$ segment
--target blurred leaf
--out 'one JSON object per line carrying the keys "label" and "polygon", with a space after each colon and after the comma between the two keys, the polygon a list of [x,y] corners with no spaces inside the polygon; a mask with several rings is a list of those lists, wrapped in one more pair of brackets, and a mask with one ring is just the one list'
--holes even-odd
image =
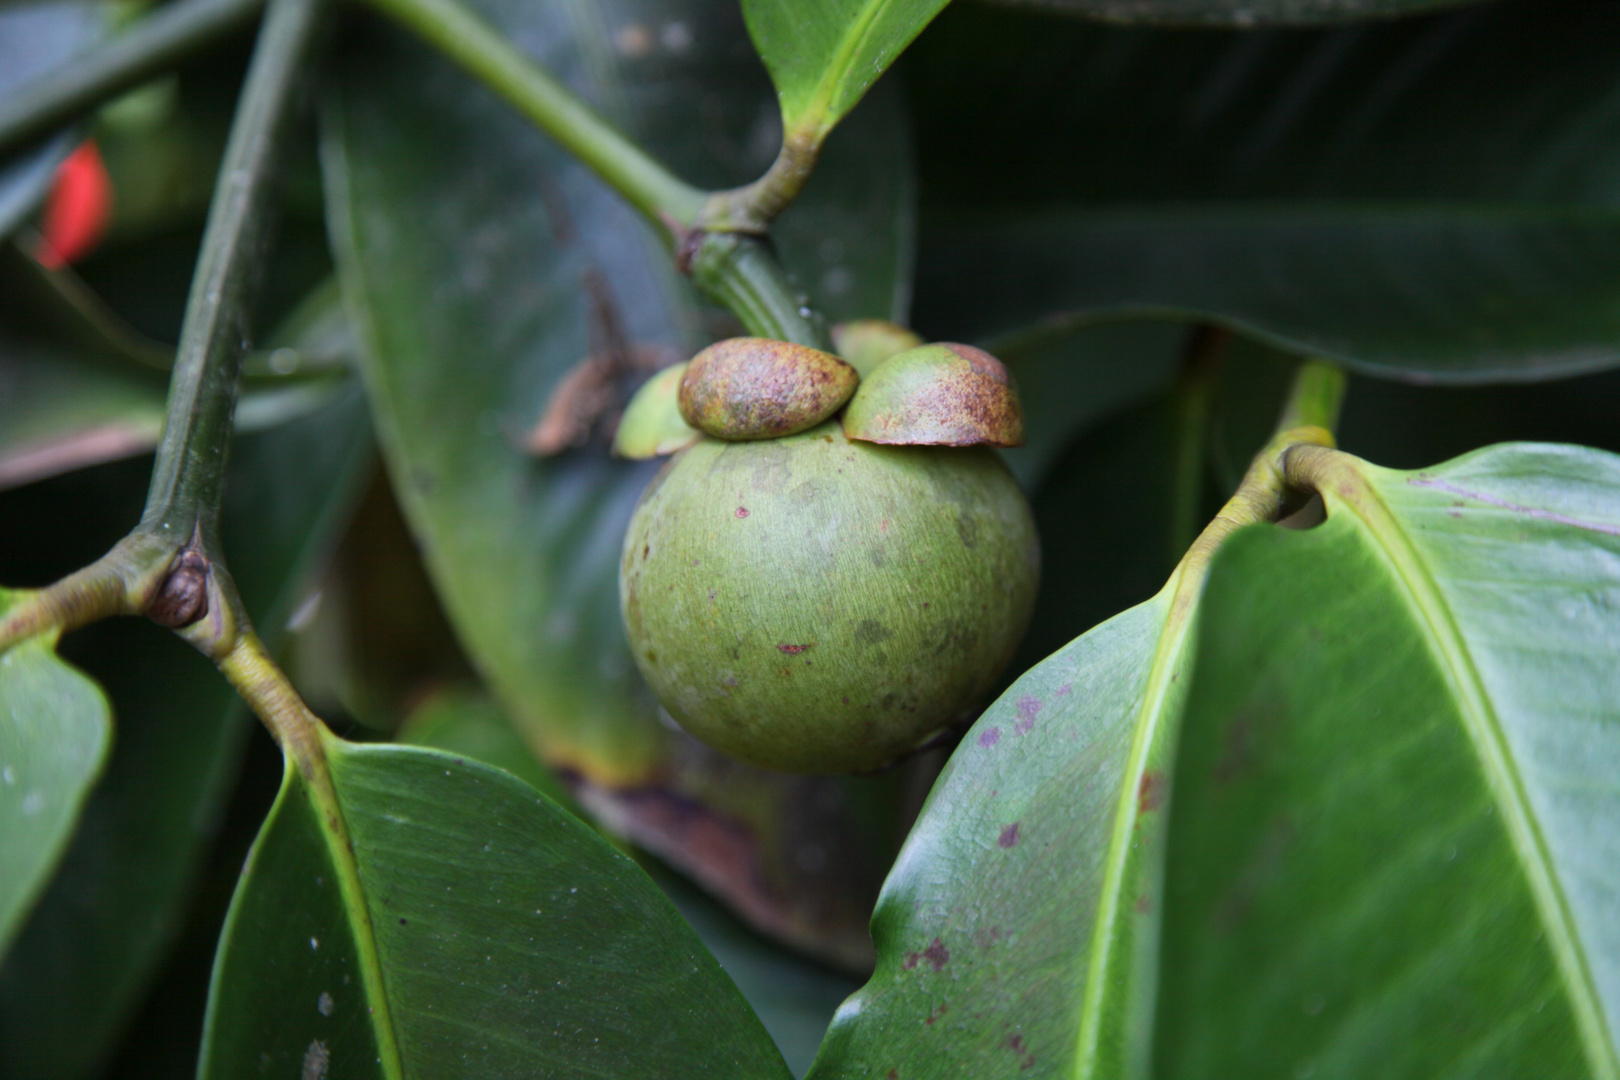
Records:
{"label": "blurred leaf", "polygon": [[1009,6],[1030,7],[1116,22],[1249,27],[1272,25],[1303,25],[1402,16],[1458,6],[1478,0],[996,0]]}
{"label": "blurred leaf", "polygon": [[[148,452],[156,446],[165,414],[170,350],[138,334],[107,309],[68,271],[48,272],[14,247],[0,249],[0,407],[0,488],[15,486],[65,471]],[[326,405],[343,389],[346,359],[353,356],[354,346],[336,288],[317,289],[278,332],[269,336],[267,350],[249,359],[248,373],[276,375],[272,379],[248,380],[237,407],[235,431],[244,434],[275,427]]]}
{"label": "blurred leaf", "polygon": [[[0,847],[0,955],[4,954],[20,924],[48,880],[69,840],[86,796],[104,764],[111,739],[110,707],[97,684],[55,656],[52,639],[31,638],[0,653],[0,833],[6,840]],[[0,590],[0,612],[11,606],[14,598]]]}
{"label": "blurred leaf", "polygon": [[1025,446],[1002,453],[1025,489],[1034,492],[1048,476],[1061,477],[1072,454],[1067,451],[1078,433],[1169,386],[1189,331],[1176,324],[1112,322],[1046,333],[1042,328],[983,343],[1006,364],[1016,381],[1024,412],[1027,440]]}
{"label": "blurred leaf", "polygon": [[[131,1014],[183,917],[188,888],[237,770],[246,727],[237,698],[210,663],[177,637],[143,621],[115,620],[76,631],[63,641],[63,653],[108,688],[119,730],[106,773],[95,788],[62,866],[0,969],[0,1076],[83,1077],[93,1070]],[[357,494],[371,450],[363,400],[353,383],[322,410],[275,429],[237,440],[231,451],[222,528],[232,575],[256,624],[270,642],[278,639],[310,572],[328,553]],[[26,533],[12,532],[3,548],[7,572],[49,581],[95,557],[121,535],[140,513],[150,463],[138,461],[78,473],[7,493],[6,518],[40,523]]]}
{"label": "blurred leaf", "polygon": [[1244,32],[1129,30],[960,6],[920,39],[907,68],[925,182],[918,323],[936,337],[979,338],[1059,316],[1081,323],[1122,316],[1214,321],[1291,351],[1320,354],[1371,374],[1453,382],[1552,378],[1620,363],[1620,311],[1609,300],[1620,284],[1620,226],[1614,194],[1620,169],[1620,77],[1610,59],[1620,38],[1620,8],[1559,0],[1555,4],[1495,3],[1439,15],[1338,29]]}
{"label": "blurred leaf", "polygon": [[[57,66],[102,35],[102,13],[95,4],[76,0],[45,0],[41,2],[0,6],[0,94],[8,94]],[[44,199],[59,166],[78,140],[72,133],[65,133],[40,146],[0,159],[0,241],[7,237]]]}
{"label": "blurred leaf", "polygon": [[827,0],[808,7],[793,0],[742,0],[749,33],[776,86],[788,143],[802,140],[814,147],[837,124],[910,42],[945,5],[946,0]]}
{"label": "blurred leaf", "polygon": [[[736,990],[658,889],[628,860],[576,819],[509,774],[439,752],[395,746],[358,746],[327,737],[333,801],[315,794],[291,766],[276,807],[257,843],[233,905],[216,970],[201,1077],[238,1077],[270,1068],[285,1075],[325,1076],[328,1065],[344,1075],[462,1077],[643,1077],[667,1074],[674,1064],[690,1075],[747,1077],[786,1076],[780,1057]],[[332,813],[341,812],[350,843],[328,831]]]}
{"label": "blurred leaf", "polygon": [[[345,290],[366,344],[368,383],[394,485],[453,625],[508,716],[548,765],[570,780],[582,805],[720,895],[765,931],[857,967],[870,952],[864,922],[889,845],[889,819],[862,822],[860,783],[783,777],[738,767],[662,725],[629,655],[619,618],[617,575],[622,538],[635,502],[657,465],[616,462],[595,445],[543,460],[525,455],[521,444],[560,379],[605,339],[584,282],[596,274],[625,339],[688,354],[711,337],[729,335],[730,318],[700,305],[651,230],[592,176],[467,77],[391,28],[364,23],[365,47],[348,50],[326,132],[327,174]],[[480,10],[686,177],[715,186],[750,179],[771,160],[779,135],[768,83],[749,52],[738,12],[689,0],[637,0],[600,6],[578,21],[566,9],[490,0]],[[818,173],[789,214],[799,239],[783,249],[800,284],[832,317],[895,316],[905,303],[911,218],[908,145],[894,95],[875,94],[836,136]]]}
{"label": "blurred leaf", "polygon": [[753,1009],[795,1076],[803,1076],[810,1066],[822,1038],[838,1006],[859,985],[849,977],[819,967],[750,932],[736,918],[688,884],[670,873],[648,868],[655,882],[661,887]]}
{"label": "blurred leaf", "polygon": [[1401,474],[1339,454],[1311,477],[1327,504],[1327,522],[1307,532],[1258,527],[1236,536],[1217,557],[1200,617],[1200,651],[1177,766],[1167,870],[1162,992],[1154,1052],[1159,1075],[1284,1077],[1615,1076],[1620,1011],[1620,784],[1614,768],[1620,749],[1620,458],[1576,447],[1523,444],[1492,447],[1432,469]]}

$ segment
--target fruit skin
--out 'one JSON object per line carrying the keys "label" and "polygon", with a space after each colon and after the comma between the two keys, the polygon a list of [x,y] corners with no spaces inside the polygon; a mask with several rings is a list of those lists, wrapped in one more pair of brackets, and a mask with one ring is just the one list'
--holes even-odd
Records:
{"label": "fruit skin", "polygon": [[851,442],[834,421],[794,436],[762,442],[701,441],[670,462],[643,494],[626,536],[620,575],[622,611],[633,654],[657,697],[684,728],[710,745],[751,764],[792,773],[866,771],[883,766],[970,714],[1011,658],[1032,611],[1038,576],[1038,543],[1029,504],[999,458],[987,448],[893,447]]}

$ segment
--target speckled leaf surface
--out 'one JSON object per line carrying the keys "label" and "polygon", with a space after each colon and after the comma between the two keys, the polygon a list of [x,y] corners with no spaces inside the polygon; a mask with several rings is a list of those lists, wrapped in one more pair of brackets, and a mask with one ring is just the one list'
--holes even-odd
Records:
{"label": "speckled leaf surface", "polygon": [[1620,494],[1620,457],[1568,446],[1502,444],[1420,472],[1389,472],[1345,456],[1318,475],[1328,520],[1306,533],[1260,527],[1236,536],[1217,557],[1202,607],[1199,656],[1177,766],[1167,870],[1162,992],[1155,1061],[1160,1076],[1345,1077],[1615,1077],[1620,1007]]}
{"label": "speckled leaf surface", "polygon": [[969,730],[935,787],[887,881],[872,922],[879,963],[871,981],[840,1008],[811,1073],[818,1080],[874,1076],[1105,1077],[1139,1075],[1150,1020],[1165,758],[1182,708],[1190,607],[1174,601],[1179,574],[1158,595],[1093,629],[1024,674]]}
{"label": "speckled leaf surface", "polygon": [[[1337,29],[1240,31],[1129,29],[966,5],[950,9],[916,42],[905,69],[917,115],[923,194],[918,321],[934,337],[973,341],[1058,315],[1080,321],[1123,316],[1218,321],[1292,352],[1326,355],[1366,374],[1450,383],[1553,378],[1615,365],[1618,324],[1610,298],[1620,278],[1615,176],[1620,172],[1620,99],[1612,56],[1620,35],[1620,13],[1608,5],[1508,2]],[[960,74],[971,68],[999,91],[989,96]]]}
{"label": "speckled leaf surface", "polygon": [[702,1076],[764,1078],[789,1075],[769,1037],[690,928],[644,873],[580,822],[510,774],[443,753],[401,746],[359,746],[325,740],[335,798],[353,847],[333,842],[326,803],[311,798],[305,780],[291,768],[238,890],[217,963],[202,1077],[252,1076],[266,1062],[288,1075],[457,1078]]}
{"label": "speckled leaf surface", "polygon": [[[68,844],[82,806],[105,761],[112,737],[110,709],[105,696],[95,682],[55,656],[53,639],[32,638],[0,653],[0,835],[6,839],[0,845],[0,954],[4,953]],[[13,596],[0,590],[0,611],[15,603]]]}

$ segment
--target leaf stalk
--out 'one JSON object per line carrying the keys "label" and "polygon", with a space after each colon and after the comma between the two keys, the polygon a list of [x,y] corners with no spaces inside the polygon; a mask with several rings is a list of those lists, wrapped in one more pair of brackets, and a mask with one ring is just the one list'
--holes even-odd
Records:
{"label": "leaf stalk", "polygon": [[616,129],[460,0],[369,0],[373,7],[406,26],[509,102],[598,175],[660,229],[668,245],[677,248],[704,205],[704,193],[680,180]]}

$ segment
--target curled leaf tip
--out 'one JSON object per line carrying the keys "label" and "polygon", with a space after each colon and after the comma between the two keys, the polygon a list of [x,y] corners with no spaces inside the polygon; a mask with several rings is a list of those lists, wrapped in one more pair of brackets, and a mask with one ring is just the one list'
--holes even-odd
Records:
{"label": "curled leaf tip", "polygon": [[854,368],[834,355],[801,345],[761,338],[734,338],[709,346],[692,359],[679,386],[679,410],[686,424],[717,438],[736,441],[776,438],[807,430],[834,414],[851,397],[860,378]]}
{"label": "curled leaf tip", "polygon": [[984,350],[958,343],[935,343],[903,351],[877,365],[861,383],[844,414],[843,429],[849,438],[877,443],[958,446],[984,445],[1011,447],[1024,444],[1024,430],[1021,406],[1009,373],[1001,362]]}

